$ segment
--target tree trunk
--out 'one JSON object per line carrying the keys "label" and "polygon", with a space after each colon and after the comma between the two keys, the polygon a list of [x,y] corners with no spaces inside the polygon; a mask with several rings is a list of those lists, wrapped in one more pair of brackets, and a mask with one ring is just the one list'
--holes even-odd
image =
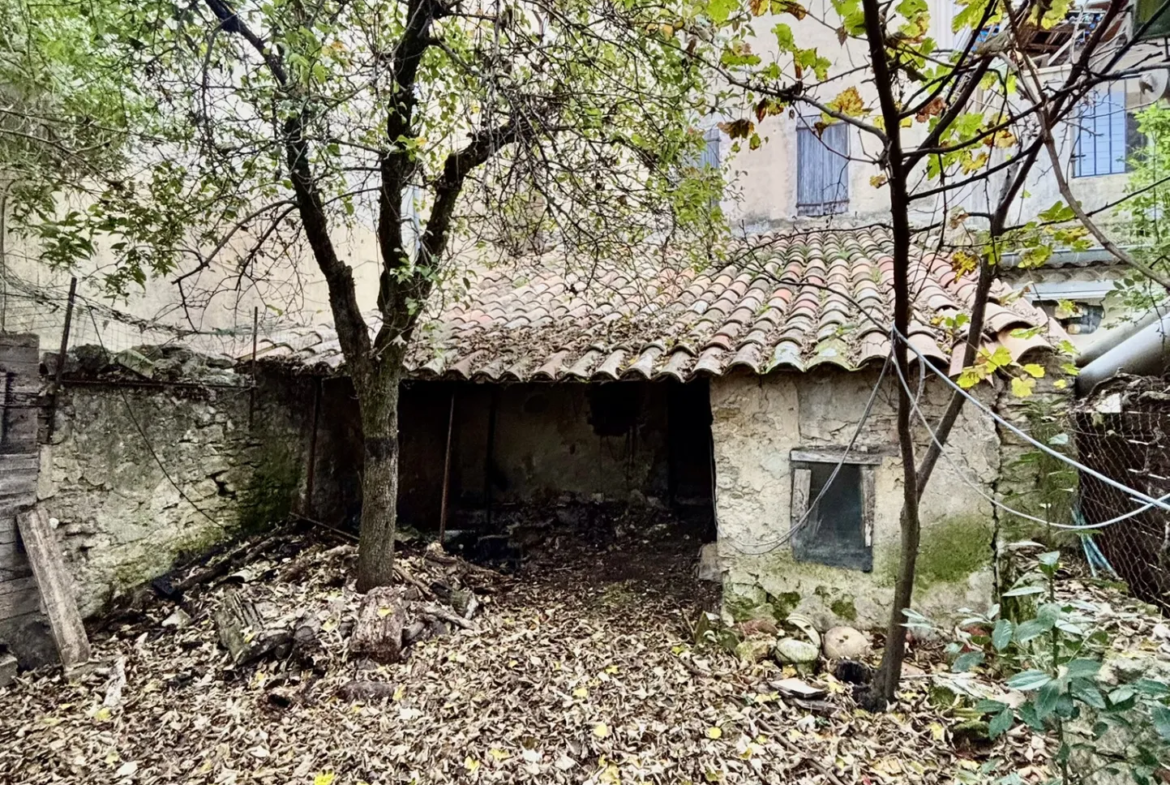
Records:
{"label": "tree trunk", "polygon": [[362,508],[357,575],[357,590],[364,593],[375,587],[391,584],[394,580],[393,554],[396,525],[396,508],[398,488],[398,411],[399,385],[402,375],[402,359],[394,352],[376,362],[377,370],[371,374],[373,379],[355,380],[363,428],[364,463],[362,482]]}

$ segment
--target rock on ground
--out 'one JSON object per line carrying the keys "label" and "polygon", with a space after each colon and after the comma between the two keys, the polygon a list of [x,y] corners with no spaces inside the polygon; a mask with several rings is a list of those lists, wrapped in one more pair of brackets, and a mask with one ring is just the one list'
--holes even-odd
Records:
{"label": "rock on ground", "polygon": [[774,645],[774,639],[764,636],[753,636],[745,639],[736,646],[735,652],[738,658],[744,662],[755,663],[761,662],[767,659],[771,653]]}
{"label": "rock on ground", "polygon": [[782,664],[789,664],[801,667],[810,667],[816,663],[819,657],[819,652],[816,646],[805,640],[789,637],[780,639],[775,643],[775,659]]}
{"label": "rock on ground", "polygon": [[854,628],[846,626],[839,626],[829,629],[823,636],[823,651],[826,658],[831,659],[844,659],[857,660],[865,657],[871,652],[871,643],[868,637]]}

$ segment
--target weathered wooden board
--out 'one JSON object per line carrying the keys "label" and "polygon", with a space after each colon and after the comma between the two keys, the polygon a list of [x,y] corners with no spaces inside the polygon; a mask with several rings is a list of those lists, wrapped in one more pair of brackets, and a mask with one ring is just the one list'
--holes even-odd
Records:
{"label": "weathered wooden board", "polygon": [[18,518],[20,533],[42,600],[62,662],[67,669],[85,662],[90,658],[89,644],[72,590],[71,580],[46,512],[38,508],[21,514]]}

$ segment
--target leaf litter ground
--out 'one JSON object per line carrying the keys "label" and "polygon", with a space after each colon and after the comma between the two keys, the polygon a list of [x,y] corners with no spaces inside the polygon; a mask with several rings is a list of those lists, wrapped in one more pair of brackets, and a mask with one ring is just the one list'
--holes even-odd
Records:
{"label": "leaf litter ground", "polygon": [[[705,783],[944,783],[979,766],[990,751],[951,743],[955,718],[934,707],[927,693],[936,653],[919,648],[897,710],[875,716],[855,709],[848,686],[823,673],[806,681],[828,692],[824,701],[800,705],[772,686],[792,674],[771,663],[745,664],[716,647],[696,648],[692,633],[697,615],[714,601],[712,589],[692,576],[696,543],[628,540],[600,548],[571,540],[526,561],[516,577],[493,579],[478,571],[474,583],[483,605],[474,631],[460,630],[415,644],[403,663],[376,667],[348,657],[346,642],[361,600],[352,587],[353,548],[317,535],[256,561],[192,600],[193,620],[181,629],[161,624],[175,608],[162,601],[147,607],[137,620],[93,636],[98,665],[66,679],[59,670],[27,674],[0,695],[0,781],[8,783],[305,783],[313,785],[473,782]],[[270,660],[235,669],[220,648],[212,616],[228,586],[255,601],[267,617],[289,626],[313,616],[321,627],[312,663]],[[994,753],[1031,782],[1045,775],[1048,751],[1044,741],[1018,730],[997,744]],[[391,698],[361,702],[338,697],[342,687],[356,678],[392,685]],[[418,553],[399,559],[410,574],[426,579],[435,566]]]}

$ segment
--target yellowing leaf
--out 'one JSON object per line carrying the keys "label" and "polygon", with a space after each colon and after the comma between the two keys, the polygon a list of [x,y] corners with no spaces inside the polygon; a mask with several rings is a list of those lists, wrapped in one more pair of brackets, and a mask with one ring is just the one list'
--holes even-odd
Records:
{"label": "yellowing leaf", "polygon": [[314,777],[313,785],[332,785],[336,775],[332,772],[325,772],[319,773]]}
{"label": "yellowing leaf", "polygon": [[111,708],[102,706],[94,715],[95,722],[105,722],[111,719],[112,713]]}
{"label": "yellowing leaf", "polygon": [[506,759],[511,756],[505,751],[498,749],[494,748],[489,750],[489,754],[492,758],[498,762]]}
{"label": "yellowing leaf", "polygon": [[1026,373],[1035,378],[1041,378],[1045,376],[1045,369],[1042,365],[1031,363],[1033,364],[1025,364],[1021,366]]}
{"label": "yellowing leaf", "polygon": [[713,739],[720,739],[723,733],[721,728],[717,726],[712,727],[708,728],[706,734],[708,738]]}
{"label": "yellowing leaf", "polygon": [[466,757],[464,763],[465,768],[471,773],[475,773],[480,767],[480,762],[476,759],[470,757]]}
{"label": "yellowing leaf", "polygon": [[1035,380],[1031,378],[1027,378],[1013,377],[1011,386],[1013,395],[1018,398],[1025,398],[1031,396],[1033,392],[1033,388],[1035,384]]}
{"label": "yellowing leaf", "polygon": [[934,722],[928,726],[933,739],[937,742],[941,742],[945,740],[945,728],[940,723]]}
{"label": "yellowing leaf", "polygon": [[843,115],[851,117],[856,117],[866,113],[865,104],[856,87],[851,86],[845,90],[829,102],[828,106]]}
{"label": "yellowing leaf", "polygon": [[394,701],[400,701],[404,697],[405,693],[405,687],[400,685],[396,688],[394,693],[392,697]]}
{"label": "yellowing leaf", "polygon": [[619,668],[615,665],[610,665],[605,668],[605,672],[611,675],[615,675],[619,672]]}
{"label": "yellowing leaf", "polygon": [[606,738],[610,733],[610,729],[606,723],[598,723],[593,728],[593,734],[599,738]]}
{"label": "yellowing leaf", "polygon": [[573,691],[573,696],[577,698],[587,698],[589,693],[587,688],[581,687]]}
{"label": "yellowing leaf", "polygon": [[880,174],[871,177],[869,181],[871,186],[875,188],[880,188],[889,180],[886,174]]}
{"label": "yellowing leaf", "polygon": [[393,608],[380,607],[377,612],[378,616],[382,618],[388,616],[394,612]]}

